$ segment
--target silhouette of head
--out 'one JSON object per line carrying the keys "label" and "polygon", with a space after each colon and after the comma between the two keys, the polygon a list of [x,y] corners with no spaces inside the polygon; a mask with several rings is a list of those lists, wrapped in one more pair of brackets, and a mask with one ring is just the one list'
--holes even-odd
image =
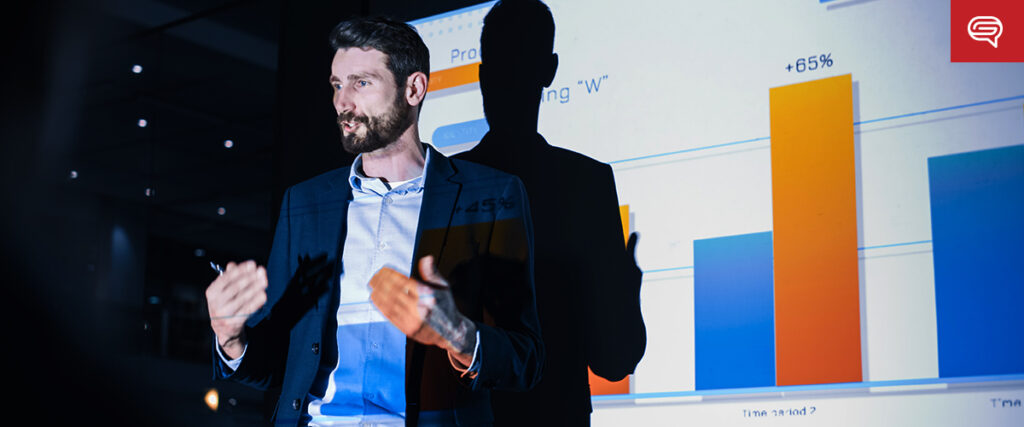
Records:
{"label": "silhouette of head", "polygon": [[540,101],[541,91],[551,83],[557,68],[557,55],[553,53],[554,31],[555,27],[551,12],[545,4],[536,0],[507,0],[496,3],[485,17],[481,38],[481,53],[480,82],[485,115],[492,129],[498,128],[533,132],[537,129],[521,129],[525,125],[535,125]]}

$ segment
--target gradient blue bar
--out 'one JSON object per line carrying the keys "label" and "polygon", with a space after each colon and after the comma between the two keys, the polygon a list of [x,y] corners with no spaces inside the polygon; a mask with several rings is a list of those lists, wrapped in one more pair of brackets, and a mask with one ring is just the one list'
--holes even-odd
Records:
{"label": "gradient blue bar", "polygon": [[439,127],[432,134],[432,142],[435,147],[440,148],[465,143],[480,141],[490,128],[486,119],[478,119]]}
{"label": "gradient blue bar", "polygon": [[928,158],[931,207],[938,338],[939,377],[951,377],[1024,373],[1024,248],[1024,145]]}
{"label": "gradient blue bar", "polygon": [[775,386],[775,361],[772,232],[749,234],[698,240],[694,240],[694,281],[696,390]]}

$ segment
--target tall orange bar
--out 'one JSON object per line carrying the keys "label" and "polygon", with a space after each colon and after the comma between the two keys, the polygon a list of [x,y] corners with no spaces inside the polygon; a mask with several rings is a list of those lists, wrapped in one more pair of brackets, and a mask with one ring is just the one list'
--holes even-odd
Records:
{"label": "tall orange bar", "polygon": [[862,381],[858,268],[854,133],[851,75],[844,75],[770,89],[771,164],[773,193],[776,354],[777,385],[787,385],[856,382]]}
{"label": "tall orange bar", "polygon": [[[632,375],[628,375],[620,381],[609,381],[595,374],[588,367],[589,383],[592,396],[601,395],[628,394],[630,391],[629,382]],[[619,210],[623,230],[624,242],[628,241],[628,237],[630,228],[629,219],[629,205],[620,205]]]}

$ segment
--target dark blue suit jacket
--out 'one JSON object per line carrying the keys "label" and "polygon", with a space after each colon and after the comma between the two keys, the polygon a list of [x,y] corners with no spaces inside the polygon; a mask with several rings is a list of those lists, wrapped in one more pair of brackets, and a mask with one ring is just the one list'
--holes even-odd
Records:
{"label": "dark blue suit jacket", "polygon": [[[461,425],[488,425],[492,420],[489,389],[524,390],[533,386],[540,378],[544,352],[534,298],[532,228],[526,194],[518,178],[481,165],[447,158],[432,150],[418,225],[412,272],[417,277],[416,261],[428,254],[434,255],[441,273],[447,278],[459,310],[475,322],[480,334],[478,355],[482,363],[475,379],[463,378],[453,369],[444,350],[406,340],[406,378],[407,424],[414,425],[420,411],[452,409]],[[268,264],[268,303],[247,322],[248,347],[238,371],[229,373],[215,354],[215,377],[234,380],[261,389],[281,389],[274,416],[275,424],[295,425],[299,421],[319,370],[336,364],[335,318],[339,300],[338,291],[348,203],[352,199],[348,180],[350,167],[332,171],[290,187],[284,197]],[[313,292],[298,280],[299,256],[325,254],[336,264],[326,292]]]}

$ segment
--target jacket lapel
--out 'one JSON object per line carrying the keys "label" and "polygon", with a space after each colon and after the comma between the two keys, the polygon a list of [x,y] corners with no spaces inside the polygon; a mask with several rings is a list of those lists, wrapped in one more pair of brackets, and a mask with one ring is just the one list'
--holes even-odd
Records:
{"label": "jacket lapel", "polygon": [[[438,259],[441,258],[447,238],[447,231],[444,238],[425,242],[420,238],[425,230],[431,230],[443,227],[447,229],[450,225],[462,186],[456,179],[457,172],[451,160],[439,153],[429,145],[425,145],[431,160],[426,164],[424,192],[417,228],[410,277],[421,279],[417,267],[419,258],[432,253]],[[426,348],[425,346],[411,339],[407,339],[406,352],[406,425],[417,425],[419,416],[423,370]]]}
{"label": "jacket lapel", "polygon": [[[328,259],[333,259],[335,263],[335,271],[330,283],[332,284],[330,291],[326,293],[325,298],[329,298],[326,304],[317,303],[317,309],[323,309],[322,304],[336,312],[340,296],[340,283],[337,283],[343,270],[342,255],[347,228],[347,212],[349,203],[352,199],[352,192],[348,180],[350,168],[343,168],[328,181],[328,188],[324,191],[317,193],[315,199],[317,222],[317,247],[320,251],[328,253]],[[322,297],[320,301],[325,301]]]}
{"label": "jacket lapel", "polygon": [[461,183],[457,179],[457,173],[451,160],[438,152],[428,145],[426,149],[430,151],[431,160],[427,165],[425,188],[415,238],[414,257],[410,272],[412,277],[419,279],[420,275],[417,267],[419,258],[428,255],[434,255],[436,260],[440,260],[447,240],[447,231],[442,239],[422,240],[423,233],[428,230],[449,229],[462,187]]}

